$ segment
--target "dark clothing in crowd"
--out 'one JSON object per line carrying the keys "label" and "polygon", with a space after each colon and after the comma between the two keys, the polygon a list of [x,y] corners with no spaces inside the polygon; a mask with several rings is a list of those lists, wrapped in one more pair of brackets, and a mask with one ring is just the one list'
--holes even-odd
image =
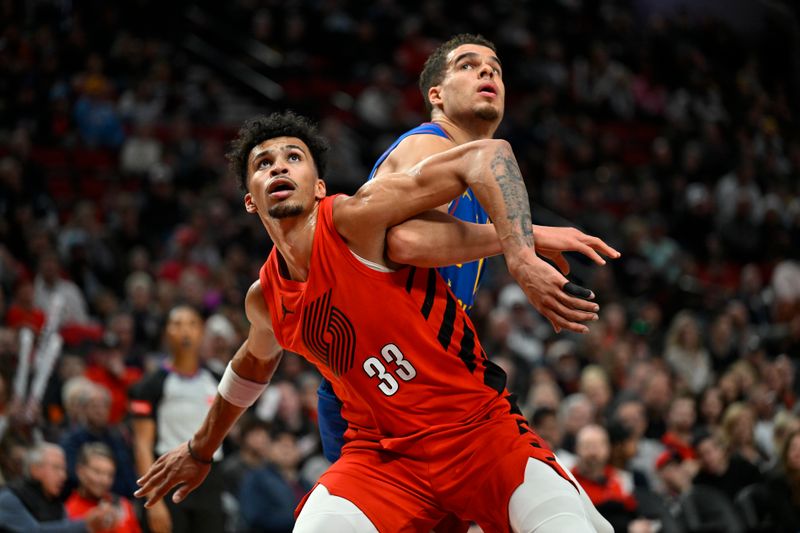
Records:
{"label": "dark clothing in crowd", "polygon": [[12,533],[32,533],[40,531],[45,531],[49,533],[85,533],[87,530],[84,521],[71,521],[67,519],[64,507],[60,500],[47,497],[39,483],[31,480],[15,481],[0,491],[0,531]]}

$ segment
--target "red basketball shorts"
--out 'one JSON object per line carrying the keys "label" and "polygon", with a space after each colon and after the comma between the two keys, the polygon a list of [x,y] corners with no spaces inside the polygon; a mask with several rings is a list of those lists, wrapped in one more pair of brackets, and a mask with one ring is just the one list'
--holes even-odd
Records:
{"label": "red basketball shorts", "polygon": [[[344,446],[342,457],[318,480],[331,494],[351,501],[366,515],[381,532],[407,532],[430,531],[447,514],[454,514],[465,521],[474,521],[486,531],[498,532],[509,531],[508,504],[513,491],[523,482],[528,458],[535,458],[549,465],[568,482],[569,478],[555,461],[553,454],[529,427],[522,416],[505,413],[477,423],[436,429],[397,446],[387,440],[380,443],[353,441]],[[304,499],[295,511],[298,515],[304,503]]]}

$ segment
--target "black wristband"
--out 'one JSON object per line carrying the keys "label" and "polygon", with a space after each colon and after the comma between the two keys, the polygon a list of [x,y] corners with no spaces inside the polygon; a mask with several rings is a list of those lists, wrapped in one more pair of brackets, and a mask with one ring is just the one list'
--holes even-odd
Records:
{"label": "black wristband", "polygon": [[187,443],[188,452],[191,458],[197,462],[204,464],[209,465],[213,464],[213,457],[209,460],[203,459],[196,455],[192,449],[191,444],[191,438]]}

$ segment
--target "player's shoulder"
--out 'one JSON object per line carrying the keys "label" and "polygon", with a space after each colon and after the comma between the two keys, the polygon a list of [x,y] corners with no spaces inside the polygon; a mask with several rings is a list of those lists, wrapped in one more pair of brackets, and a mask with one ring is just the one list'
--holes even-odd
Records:
{"label": "player's shoulder", "polygon": [[383,174],[389,172],[401,172],[415,165],[425,158],[447,150],[456,146],[451,139],[433,134],[421,134],[409,135],[400,142],[380,167],[379,174]]}

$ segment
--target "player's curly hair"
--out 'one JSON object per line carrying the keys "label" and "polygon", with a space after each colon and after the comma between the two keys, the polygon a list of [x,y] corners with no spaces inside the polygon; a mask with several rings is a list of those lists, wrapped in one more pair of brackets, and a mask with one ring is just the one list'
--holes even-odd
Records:
{"label": "player's curly hair", "polygon": [[432,111],[432,105],[428,98],[428,92],[431,87],[438,85],[443,81],[446,69],[447,55],[453,50],[462,45],[469,44],[473,44],[487,47],[496,52],[496,47],[491,41],[478,34],[461,33],[455,36],[439,46],[428,58],[420,75],[419,82],[419,87],[421,91],[426,108],[429,113]]}
{"label": "player's curly hair", "polygon": [[262,115],[246,120],[238,132],[237,136],[231,143],[230,151],[226,154],[231,174],[237,178],[240,187],[243,191],[247,192],[248,166],[248,160],[251,150],[256,146],[267,140],[278,137],[295,137],[301,139],[309,148],[320,179],[324,179],[327,163],[327,154],[329,147],[327,140],[320,134],[315,124],[305,117],[296,114],[290,110]]}

